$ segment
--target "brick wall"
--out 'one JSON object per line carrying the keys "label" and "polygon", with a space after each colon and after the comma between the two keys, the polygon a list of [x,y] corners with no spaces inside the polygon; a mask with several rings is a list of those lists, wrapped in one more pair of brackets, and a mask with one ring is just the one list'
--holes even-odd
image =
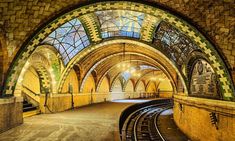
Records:
{"label": "brick wall", "polygon": [[[230,67],[235,67],[235,31],[234,27],[235,23],[235,4],[234,0],[169,0],[144,0],[153,3],[158,3],[155,5],[161,5],[165,7],[171,11],[175,11],[188,19],[201,31],[209,37],[223,55],[228,63]],[[6,45],[8,52],[9,60],[12,60],[14,56],[21,46],[29,36],[31,36],[39,26],[47,22],[54,17],[63,11],[82,3],[86,0],[68,0],[70,1],[63,0],[59,0],[55,1],[51,0],[8,0],[2,0],[0,3],[0,26],[6,38]]]}

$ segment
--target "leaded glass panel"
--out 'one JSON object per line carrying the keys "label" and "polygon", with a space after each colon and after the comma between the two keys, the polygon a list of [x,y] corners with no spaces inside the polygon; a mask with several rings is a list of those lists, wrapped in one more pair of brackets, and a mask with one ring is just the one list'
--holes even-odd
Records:
{"label": "leaded glass panel", "polygon": [[142,26],[143,20],[145,15],[142,13],[133,11],[121,10],[108,10],[104,11],[99,11],[94,14],[96,14],[98,18],[100,23],[101,29],[102,38],[105,38],[117,36],[122,36],[138,38],[140,37],[140,31]]}
{"label": "leaded glass panel", "polygon": [[90,43],[88,39],[88,37],[80,21],[76,18],[64,24],[51,33],[43,42],[54,46],[58,51],[61,54],[64,64],[66,64],[80,51],[84,48],[88,46]]}
{"label": "leaded glass panel", "polygon": [[182,33],[177,29],[171,25],[165,22],[161,22],[158,27],[155,33],[154,40],[154,44],[158,45],[170,58],[172,60],[176,63],[179,67],[185,63],[188,58],[191,52],[199,49],[187,36]]}

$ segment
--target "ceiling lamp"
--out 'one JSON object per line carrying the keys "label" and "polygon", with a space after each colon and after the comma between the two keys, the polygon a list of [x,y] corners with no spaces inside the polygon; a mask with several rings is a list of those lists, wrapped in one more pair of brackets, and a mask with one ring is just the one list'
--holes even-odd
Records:
{"label": "ceiling lamp", "polygon": [[123,62],[125,61],[125,43],[123,43],[123,53],[122,57],[121,61],[122,59],[121,63],[120,63],[116,66],[121,69],[123,71],[125,71],[130,68],[131,65],[127,63]]}
{"label": "ceiling lamp", "polygon": [[139,68],[138,66],[138,61],[136,65],[137,67],[132,67],[131,62],[131,54],[130,57],[128,64],[127,62],[125,62],[126,57],[125,59],[125,43],[123,43],[123,49],[122,62],[117,65],[117,66],[122,72],[129,73],[131,75],[136,77],[140,77],[141,75],[140,70],[136,70]]}

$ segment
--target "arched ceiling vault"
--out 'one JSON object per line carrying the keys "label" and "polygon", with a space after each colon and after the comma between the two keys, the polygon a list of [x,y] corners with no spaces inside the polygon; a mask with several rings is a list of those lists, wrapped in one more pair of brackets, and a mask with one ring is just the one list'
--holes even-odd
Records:
{"label": "arched ceiling vault", "polygon": [[[139,62],[143,61],[148,62],[152,64],[156,64],[156,61],[154,60],[150,60],[150,59],[145,57],[143,54],[139,54],[134,52],[126,52],[125,54],[125,58],[123,58],[123,53],[117,53],[106,56],[101,59],[94,59],[95,61],[90,64],[88,68],[84,63],[84,65],[83,69],[84,71],[82,76],[88,75],[86,74],[94,69],[98,72],[99,75],[101,75],[103,74],[110,68],[114,65],[120,62],[132,62],[133,65],[137,64],[136,63],[132,61],[137,60],[139,60]],[[80,65],[82,67],[84,62],[81,62]],[[174,72],[175,71],[171,72],[174,73]],[[130,58],[131,56],[131,60]]]}
{"label": "arched ceiling vault", "polygon": [[[138,57],[131,59],[133,60],[124,60],[122,61],[118,58],[121,56],[118,56],[116,57],[111,60],[111,59],[97,66],[96,69],[97,70],[99,77],[98,75],[99,80],[98,78],[99,81],[105,74],[109,73],[112,80],[112,76],[117,72],[124,71],[122,70],[121,69],[117,67],[117,65],[123,63],[127,63],[132,65],[133,68],[136,62],[137,63],[138,61],[138,65],[144,65],[142,64],[150,65],[154,65],[154,63],[149,61],[151,61],[152,60],[147,60],[147,59],[142,57],[136,58]],[[113,72],[111,71],[114,70]]]}
{"label": "arched ceiling vault", "polygon": [[[149,65],[151,65],[162,68],[162,66],[159,66],[159,63],[153,59],[147,57],[141,54],[136,53],[132,53],[126,52],[126,57],[128,57],[128,58],[124,60],[120,60],[120,57],[122,57],[122,53],[113,54],[106,57],[97,62],[95,62],[83,76],[83,78],[80,89],[82,92],[83,86],[84,82],[85,84],[86,79],[91,73],[94,69],[95,70],[97,71],[98,83],[108,72],[110,75],[109,74],[111,81],[113,77],[114,76],[123,70],[118,69],[117,66],[120,63],[124,62],[129,63],[133,63],[131,64],[136,65],[135,62],[139,61],[138,65],[144,64]],[[170,74],[176,74],[176,72],[175,71],[171,71]],[[132,59],[133,60],[129,60],[129,57],[131,53]]]}
{"label": "arched ceiling vault", "polygon": [[[122,2],[114,1],[108,1],[106,2],[100,2],[80,7],[64,14],[56,19],[40,30],[36,34],[29,42],[22,47],[13,63],[4,86],[4,94],[9,95],[13,94],[18,77],[25,62],[37,46],[44,43],[48,43],[54,45],[61,54],[63,60],[67,67],[62,76],[60,81],[59,90],[61,86],[60,84],[64,82],[65,77],[71,68],[77,61],[74,60],[80,59],[90,53],[93,47],[98,48],[103,43],[107,43],[109,39],[120,36],[130,38],[154,46],[152,41],[156,39],[167,44],[171,47],[168,43],[171,37],[166,40],[165,36],[158,38],[158,34],[153,33],[156,31],[162,32],[156,29],[161,21],[170,24],[176,32],[175,33],[185,35],[185,40],[189,41],[194,44],[206,55],[213,67],[219,79],[224,99],[229,100],[234,97],[234,88],[231,77],[225,64],[213,46],[197,30],[181,19],[161,9],[146,5],[134,2],[120,1]],[[178,74],[182,73],[178,64],[177,66],[177,61],[173,61],[175,56],[168,56],[172,62],[168,62],[176,69]],[[179,75],[184,83],[185,90],[187,91],[187,85],[184,76]],[[115,21],[120,24],[111,25],[112,21]],[[83,54],[80,54],[81,50],[86,50]],[[66,32],[66,35],[62,34]],[[75,35],[72,37],[69,35]],[[89,47],[88,51],[86,47]],[[159,49],[157,50],[161,51],[163,50]],[[165,52],[165,58],[167,55]]]}
{"label": "arched ceiling vault", "polygon": [[[160,71],[159,70],[157,74],[156,72],[155,74],[156,70],[148,70],[147,72],[140,76],[138,80],[136,82],[135,89],[136,91],[137,87],[141,81],[145,81],[146,83],[147,84],[151,79],[153,77],[159,78],[162,77],[163,74],[167,76],[167,78],[171,81],[173,88],[174,92],[177,92],[177,87],[175,81],[164,73],[165,72]],[[155,80],[156,82],[158,81],[156,80]]]}
{"label": "arched ceiling vault", "polygon": [[[169,59],[153,48],[145,44],[140,43],[136,41],[124,39],[119,39],[117,40],[107,41],[103,44],[106,46],[102,46],[102,43],[97,45],[90,48],[86,48],[76,55],[65,70],[64,71],[61,77],[59,85],[59,93],[62,88],[64,82],[68,74],[72,68],[72,66],[78,62],[83,62],[85,66],[84,67],[83,69],[87,70],[92,67],[95,68],[90,58],[91,58],[96,61],[100,60],[105,57],[108,57],[111,52],[112,54],[116,52],[122,53],[123,43],[126,43],[126,48],[125,46],[126,51],[133,51],[136,53],[144,54],[145,57],[148,57],[153,59],[166,68],[167,68],[168,72],[175,72],[175,70],[183,81],[184,79],[174,66],[169,60]],[[185,89],[187,89],[186,86]],[[85,72],[87,71],[82,71]],[[171,73],[174,74],[176,73]],[[173,78],[175,77],[174,75]]]}
{"label": "arched ceiling vault", "polygon": [[[175,69],[171,67],[172,66],[168,63],[163,63],[168,61],[166,61],[166,60],[157,54],[152,52],[151,50],[144,48],[140,46],[135,46],[131,44],[126,44],[125,47],[125,58],[123,53],[122,51],[123,45],[124,44],[110,44],[112,45],[108,45],[98,48],[90,53],[79,60],[76,64],[79,64],[79,66],[82,66],[82,73],[80,73],[82,80],[80,90],[81,92],[84,83],[86,79],[93,70],[96,70],[98,75],[98,79],[99,81],[99,76],[103,76],[102,74],[106,72],[108,68],[112,67],[114,65],[121,61],[119,60],[125,59],[126,61],[130,60],[137,59],[155,64],[155,66],[159,66],[162,70],[167,70],[169,75],[170,73],[173,80],[174,80],[176,76],[175,73],[176,75]],[[130,55],[129,51],[133,51]],[[106,63],[106,66],[102,66],[105,65]],[[102,72],[98,71],[101,70]],[[70,68],[72,68],[71,65]]]}
{"label": "arched ceiling vault", "polygon": [[[156,70],[154,69],[146,69],[141,71],[141,76],[139,77],[131,78],[131,77],[125,82],[124,87],[124,92],[128,82],[131,81],[132,81],[134,89],[134,91],[136,91],[136,87],[139,85],[137,85],[139,81],[143,80],[148,81],[150,80],[150,77],[158,77],[165,72],[162,71],[157,69]],[[149,75],[149,77],[146,77],[146,75]],[[154,76],[153,74],[152,72],[154,72]]]}
{"label": "arched ceiling vault", "polygon": [[[97,85],[97,89],[96,89],[98,92],[99,88],[99,87],[105,77],[106,76],[108,75],[110,79],[111,83],[112,83],[115,78],[117,78],[117,76],[121,74],[121,72],[120,68],[118,69],[117,69],[118,67],[117,66],[122,63],[130,63],[130,62],[129,60],[125,61],[119,61],[119,63],[114,64],[110,67],[108,69],[108,67],[104,69],[101,73],[100,78]],[[145,62],[143,58],[142,60],[132,60],[131,62],[135,62],[139,61],[138,62],[138,65],[143,65],[154,66],[156,66],[154,65],[159,66],[156,61],[155,63],[154,61],[154,64],[149,63],[151,62],[146,61]]]}
{"label": "arched ceiling vault", "polygon": [[[140,81],[144,80],[146,84],[147,83],[150,81],[150,77],[157,77],[159,78],[163,76],[169,79],[172,85],[174,92],[177,92],[177,87],[175,82],[173,78],[172,80],[171,74],[170,76],[169,73],[165,71],[160,69],[158,69],[157,65],[155,70],[154,67],[154,66],[149,69],[145,69],[141,71],[142,76],[135,78],[131,77],[123,78],[126,77],[122,74],[125,72],[119,71],[118,72],[116,66],[119,64],[117,64],[106,73],[111,74],[112,77],[111,78],[110,91],[112,91],[112,89],[116,81],[121,81],[121,82],[123,86],[123,91],[125,90],[125,86],[130,79],[137,79],[134,87],[136,87]],[[99,88],[99,84],[98,85],[97,92]],[[152,72],[158,72],[153,74]],[[99,83],[101,83],[102,82],[102,78],[101,81]]]}

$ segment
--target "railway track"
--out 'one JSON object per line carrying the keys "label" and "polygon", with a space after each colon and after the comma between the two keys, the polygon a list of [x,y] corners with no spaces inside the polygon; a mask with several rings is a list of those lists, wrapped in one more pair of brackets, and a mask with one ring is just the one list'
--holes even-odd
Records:
{"label": "railway track", "polygon": [[156,104],[141,108],[137,110],[128,116],[128,117],[125,121],[123,126],[122,129],[121,137],[122,141],[165,141],[165,140],[160,133],[157,127],[157,119],[161,112],[162,112],[172,107],[171,101],[166,103]]}

